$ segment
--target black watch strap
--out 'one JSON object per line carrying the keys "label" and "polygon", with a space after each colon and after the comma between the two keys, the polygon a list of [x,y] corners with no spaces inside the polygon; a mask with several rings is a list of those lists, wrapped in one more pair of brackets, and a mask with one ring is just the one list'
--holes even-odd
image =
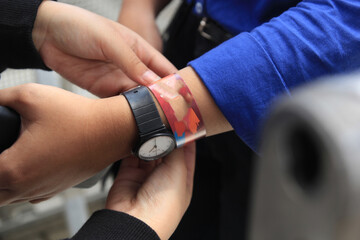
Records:
{"label": "black watch strap", "polygon": [[155,131],[159,129],[165,129],[165,126],[162,121],[154,101],[147,87],[143,86],[139,86],[126,92],[122,93],[124,95],[128,102],[135,118],[139,133],[140,138],[143,136]]}

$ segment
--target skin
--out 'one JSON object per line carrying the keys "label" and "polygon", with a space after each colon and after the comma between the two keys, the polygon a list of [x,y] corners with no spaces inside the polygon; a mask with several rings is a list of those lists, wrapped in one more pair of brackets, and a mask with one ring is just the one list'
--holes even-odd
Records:
{"label": "skin", "polygon": [[[119,23],[131,29],[137,33],[157,49],[162,50],[162,40],[155,21],[158,14],[165,6],[171,2],[171,0],[150,0],[146,1],[140,0],[123,0],[118,19]],[[207,132],[207,136],[213,135],[232,130],[231,126],[225,118],[215,103],[207,89],[200,78],[191,67],[187,67],[180,70],[178,73],[185,81],[194,96],[204,121]],[[176,105],[172,107],[176,110]]]}
{"label": "skin", "polygon": [[[122,96],[100,99],[89,99],[58,88],[36,84],[26,84],[7,89],[0,90],[0,105],[9,106],[15,110],[21,115],[22,125],[20,136],[13,146],[3,152],[0,157],[0,205],[23,201],[35,201],[49,197],[83,181],[102,169],[120,159],[130,155],[131,150],[137,138],[137,131],[134,118],[126,99]],[[207,134],[211,135],[230,130],[231,127],[212,100],[211,96],[191,68],[186,68],[178,72],[185,79],[197,102],[207,130]]]}
{"label": "skin", "polygon": [[[29,84],[0,90],[0,105],[11,107],[21,115],[22,124],[20,136],[14,145],[0,154],[0,206],[17,202],[29,201],[34,203],[45,200],[64,190],[81,182],[118,160],[130,156],[132,147],[137,139],[137,131],[135,121],[127,101],[122,95],[100,99],[89,99],[57,88],[35,84]],[[163,76],[177,71],[164,57],[135,33],[117,23],[111,21],[79,8],[57,2],[45,1],[40,6],[33,31],[33,41],[45,64],[73,82],[99,96],[111,96],[138,84],[145,85]],[[184,173],[179,177],[174,178],[176,189],[166,185],[162,186],[159,180],[175,169],[169,162],[187,162],[186,151],[177,150],[174,157],[168,157],[156,168],[142,174],[140,180],[127,175],[119,174],[121,180],[117,180],[108,201],[107,208],[127,212],[149,224],[165,240],[177,225],[187,206],[191,195],[185,194],[182,189],[190,189],[188,181],[183,182],[187,186],[179,184],[178,179],[183,178]],[[211,135],[231,130],[231,127],[218,108],[201,80],[192,68],[188,67],[177,72],[185,81],[193,94],[204,120],[208,135]],[[158,213],[167,218],[158,217],[159,222],[152,222],[150,216]],[[177,207],[158,203],[166,202],[168,197]],[[120,189],[121,197],[125,191],[127,196],[122,199],[116,189]],[[137,187],[123,183],[138,182]],[[157,203],[157,208],[146,207],[146,202],[152,206]],[[139,163],[140,173],[144,164]],[[162,110],[158,107],[164,121]],[[183,200],[177,202],[176,197]]]}
{"label": "skin", "polygon": [[150,43],[155,48],[160,51],[162,50],[162,41],[160,33],[155,21],[156,17],[159,13],[171,0],[149,0],[145,1],[141,0],[123,0],[118,19],[118,22],[131,29],[137,33]]}
{"label": "skin", "polygon": [[193,180],[195,164],[195,144],[189,144],[183,148],[177,149],[162,160],[150,162],[140,161],[133,157],[123,160],[114,184],[109,193],[106,205],[108,209],[125,212],[136,217],[152,227],[161,239],[168,239],[175,230],[190,202],[193,186]]}
{"label": "skin", "polygon": [[122,25],[78,7],[52,1],[44,1],[39,7],[37,16],[32,34],[35,47],[39,52],[46,65],[77,85],[90,91],[100,97],[106,97],[115,95],[137,85],[136,82],[141,83],[146,83],[175,72],[177,69],[158,52],[137,34]]}
{"label": "skin", "polygon": [[28,84],[0,90],[0,105],[8,106],[16,110],[21,116],[22,126],[19,138],[11,147],[0,154],[0,205],[21,201],[34,201],[52,196],[83,181],[117,160],[130,155],[131,149],[136,139],[137,129],[130,109],[124,97],[120,96],[102,99],[89,99],[58,88],[36,84]]}

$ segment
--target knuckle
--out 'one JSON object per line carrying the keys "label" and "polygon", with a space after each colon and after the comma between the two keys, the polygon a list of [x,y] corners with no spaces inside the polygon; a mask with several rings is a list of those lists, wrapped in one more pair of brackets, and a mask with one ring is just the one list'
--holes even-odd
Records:
{"label": "knuckle", "polygon": [[130,59],[131,67],[132,68],[128,70],[128,72],[132,71],[133,75],[135,74],[136,76],[138,73],[142,73],[145,72],[144,67],[144,65],[142,61],[135,55]]}
{"label": "knuckle", "polygon": [[21,85],[23,86],[19,89],[17,94],[18,94],[17,100],[19,104],[28,105],[36,99],[36,95],[35,90],[38,85],[39,84],[32,83],[28,83],[23,85]]}
{"label": "knuckle", "polygon": [[15,191],[21,183],[22,182],[21,178],[21,174],[17,169],[12,167],[8,164],[7,164],[1,167],[0,175],[1,187],[2,188],[7,189],[13,191]]}
{"label": "knuckle", "polygon": [[15,185],[16,179],[14,172],[11,169],[7,168],[2,168],[0,175],[1,181],[1,187],[5,189],[13,189]]}
{"label": "knuckle", "polygon": [[135,40],[134,38],[130,46],[130,47],[135,54],[138,54],[139,52],[139,41],[136,37]]}

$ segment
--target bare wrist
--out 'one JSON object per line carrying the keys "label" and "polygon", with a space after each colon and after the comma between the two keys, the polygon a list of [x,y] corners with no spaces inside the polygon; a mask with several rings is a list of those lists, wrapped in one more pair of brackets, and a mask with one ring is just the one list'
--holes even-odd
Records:
{"label": "bare wrist", "polygon": [[[96,115],[95,119],[99,119],[101,121],[104,128],[106,139],[104,139],[105,142],[99,144],[105,144],[107,149],[109,149],[110,155],[108,159],[115,161],[123,158],[129,156],[134,145],[137,139],[137,129],[135,121],[129,105],[126,100],[124,96],[120,95],[114,97],[96,100],[100,102]],[[109,162],[110,165],[113,162]]]}
{"label": "bare wrist", "polygon": [[207,133],[207,137],[213,135],[232,130],[232,127],[222,113],[216,104],[208,90],[200,78],[194,70],[194,69],[190,67],[182,68],[178,73],[184,80],[192,93],[195,99],[198,106],[204,122]]}

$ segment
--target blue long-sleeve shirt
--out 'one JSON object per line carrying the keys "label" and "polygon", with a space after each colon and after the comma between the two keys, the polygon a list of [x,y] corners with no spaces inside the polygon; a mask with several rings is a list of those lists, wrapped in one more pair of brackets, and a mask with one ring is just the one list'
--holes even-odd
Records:
{"label": "blue long-sleeve shirt", "polygon": [[[208,0],[205,4],[203,13],[215,19],[233,32],[246,30],[223,44],[197,59],[189,63],[199,75],[207,87],[215,101],[236,132],[251,148],[256,149],[258,133],[262,122],[269,106],[276,96],[282,93],[289,93],[295,87],[323,75],[333,74],[353,70],[360,67],[360,0],[303,0],[296,5],[296,1],[290,1],[295,5],[276,17],[272,18],[269,22],[262,23],[263,16],[272,16],[266,12],[273,11],[271,3],[279,4],[286,1],[274,0]],[[233,16],[235,10],[238,16],[231,21],[229,17]],[[242,16],[253,16],[246,19]],[[257,24],[253,29],[248,29]],[[229,9],[227,15],[225,9]]]}

